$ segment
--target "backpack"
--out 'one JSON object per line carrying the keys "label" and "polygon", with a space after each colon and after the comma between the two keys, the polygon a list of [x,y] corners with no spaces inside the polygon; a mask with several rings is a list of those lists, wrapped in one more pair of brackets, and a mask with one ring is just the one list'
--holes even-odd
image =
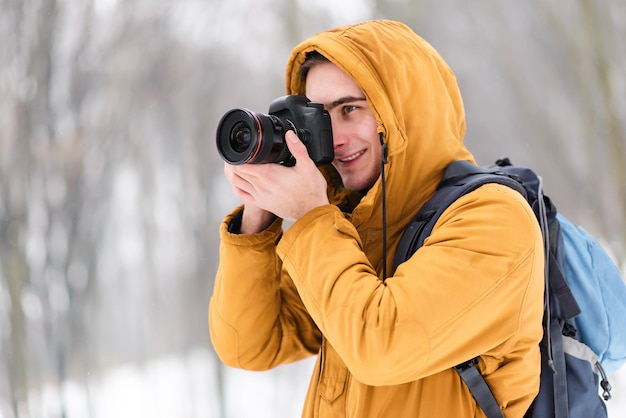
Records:
{"label": "backpack", "polygon": [[[466,161],[455,161],[448,166],[435,194],[420,210],[404,231],[395,254],[394,267],[405,261],[422,246],[440,216],[455,200],[487,183],[496,183],[513,188],[525,197],[536,215],[544,240],[546,285],[543,326],[544,334],[540,347],[542,361],[539,392],[525,416],[531,418],[572,418],[607,417],[605,401],[611,398],[611,388],[606,375],[615,371],[626,362],[626,328],[618,322],[626,316],[626,286],[618,269],[599,243],[583,229],[575,226],[558,212],[551,200],[543,194],[542,179],[533,170],[515,166],[506,158],[497,161],[495,166],[480,167]],[[478,370],[476,357],[454,367],[488,418],[502,418],[502,413],[486,382]],[[603,392],[601,399],[598,384]]]}

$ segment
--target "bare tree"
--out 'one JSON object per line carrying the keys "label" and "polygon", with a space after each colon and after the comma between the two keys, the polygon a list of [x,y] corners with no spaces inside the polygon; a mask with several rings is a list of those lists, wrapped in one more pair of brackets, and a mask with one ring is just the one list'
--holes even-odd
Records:
{"label": "bare tree", "polygon": [[[9,416],[36,415],[33,389],[49,383],[61,394],[61,386],[68,378],[82,383],[90,408],[93,377],[110,367],[126,362],[145,363],[148,358],[210,346],[205,315],[217,261],[217,230],[224,215],[236,204],[222,175],[222,165],[215,148],[215,128],[220,117],[231,107],[247,107],[263,113],[272,99],[284,93],[284,66],[290,48],[313,33],[352,21],[350,16],[337,17],[336,5],[289,1],[217,2],[128,0],[123,2],[36,0],[0,0],[0,391],[10,405]],[[439,49],[456,71],[467,102],[469,143],[481,161],[493,160],[492,150],[510,153],[515,162],[535,165],[555,192],[557,204],[624,252],[626,200],[624,71],[626,60],[619,41],[626,35],[623,21],[612,16],[626,16],[623,2],[609,1],[607,8],[587,0],[576,1],[565,16],[557,1],[525,3],[504,6],[495,1],[473,6],[457,0],[433,1],[363,1],[364,15],[404,20]],[[218,398],[224,402],[226,369],[218,368]],[[61,402],[58,415],[67,414],[68,407]]]}

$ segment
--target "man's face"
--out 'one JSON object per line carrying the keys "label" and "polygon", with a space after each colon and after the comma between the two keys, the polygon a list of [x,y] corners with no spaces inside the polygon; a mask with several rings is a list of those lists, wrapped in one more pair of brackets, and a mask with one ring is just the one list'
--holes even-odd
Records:
{"label": "man's face", "polygon": [[354,190],[365,190],[372,186],[379,176],[382,156],[382,149],[377,131],[377,122],[360,87],[345,73],[333,63],[322,63],[314,66],[309,70],[306,80],[306,96],[312,101],[322,103],[331,116],[335,157],[332,164],[339,173],[346,188]]}

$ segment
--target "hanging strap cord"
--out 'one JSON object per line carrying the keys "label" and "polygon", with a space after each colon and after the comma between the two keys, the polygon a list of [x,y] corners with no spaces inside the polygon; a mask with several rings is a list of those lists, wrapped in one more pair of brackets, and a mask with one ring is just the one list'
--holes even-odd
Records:
{"label": "hanging strap cord", "polygon": [[386,216],[387,218],[386,209],[386,186],[385,165],[388,161],[388,149],[387,145],[384,141],[384,136],[382,132],[379,132],[379,138],[382,148],[381,171],[382,193],[382,271],[383,283],[387,277],[387,231]]}

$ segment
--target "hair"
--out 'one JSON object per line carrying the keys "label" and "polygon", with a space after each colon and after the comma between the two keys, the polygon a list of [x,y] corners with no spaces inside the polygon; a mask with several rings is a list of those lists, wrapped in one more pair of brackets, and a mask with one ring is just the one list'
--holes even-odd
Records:
{"label": "hair", "polygon": [[305,59],[305,60],[298,70],[298,76],[301,81],[305,82],[308,73],[310,69],[319,64],[325,63],[329,63],[330,60],[320,53],[314,50],[307,53]]}

